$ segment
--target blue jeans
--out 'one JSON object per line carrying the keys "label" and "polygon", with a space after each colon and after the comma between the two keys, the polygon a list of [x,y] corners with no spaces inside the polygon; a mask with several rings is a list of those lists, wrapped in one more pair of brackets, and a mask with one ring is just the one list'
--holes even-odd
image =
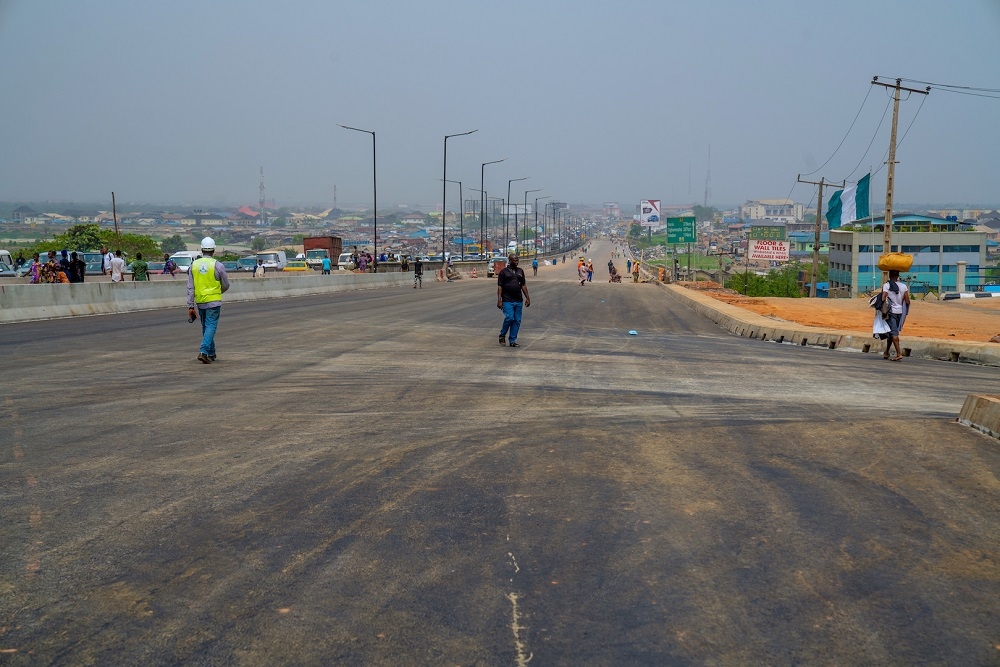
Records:
{"label": "blue jeans", "polygon": [[502,308],[504,315],[504,321],[500,333],[501,337],[507,335],[509,330],[509,342],[512,343],[516,341],[521,321],[523,302],[502,302]]}
{"label": "blue jeans", "polygon": [[221,306],[203,309],[198,307],[198,312],[201,323],[203,335],[203,339],[200,348],[200,353],[204,354],[210,357],[216,357],[216,350],[214,342],[214,338],[217,328],[221,310]]}

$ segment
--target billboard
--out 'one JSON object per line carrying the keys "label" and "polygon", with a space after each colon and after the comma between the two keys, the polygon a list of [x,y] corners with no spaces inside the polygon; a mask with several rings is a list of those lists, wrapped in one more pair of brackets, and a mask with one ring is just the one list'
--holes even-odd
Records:
{"label": "billboard", "polygon": [[751,226],[750,239],[772,240],[786,240],[786,225],[781,225],[755,225]]}
{"label": "billboard", "polygon": [[751,239],[749,243],[749,259],[755,260],[788,261],[790,250],[790,241],[759,239]]}
{"label": "billboard", "polygon": [[660,200],[641,200],[640,205],[640,225],[644,227],[660,227]]}

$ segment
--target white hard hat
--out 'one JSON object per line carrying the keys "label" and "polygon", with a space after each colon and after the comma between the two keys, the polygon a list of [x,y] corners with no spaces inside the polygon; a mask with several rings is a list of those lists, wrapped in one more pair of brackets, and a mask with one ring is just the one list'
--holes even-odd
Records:
{"label": "white hard hat", "polygon": [[204,237],[201,242],[201,250],[215,250],[216,246],[214,240],[210,237]]}

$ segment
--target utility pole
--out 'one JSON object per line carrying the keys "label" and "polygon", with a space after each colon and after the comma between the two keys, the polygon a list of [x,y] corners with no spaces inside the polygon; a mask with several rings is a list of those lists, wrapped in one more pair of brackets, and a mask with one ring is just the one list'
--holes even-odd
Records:
{"label": "utility pole", "polygon": [[[872,85],[879,85],[894,90],[894,101],[888,162],[884,233],[883,253],[891,253],[893,195],[894,185],[894,176],[898,115],[901,91],[928,95],[930,91],[930,85],[923,90],[914,89],[901,86],[901,79],[896,79],[894,84],[881,83],[876,75],[872,81]],[[887,281],[887,272],[883,272],[883,282]]]}
{"label": "utility pole", "polygon": [[[821,227],[822,218],[823,194],[824,185],[829,185],[842,188],[846,186],[846,180],[840,184],[832,183],[826,183],[825,178],[821,178],[821,182],[814,182],[802,180],[799,174],[796,182],[817,185],[818,187],[818,196],[815,226],[813,257],[810,282],[810,297],[815,298],[817,293],[816,291],[818,274]],[[749,255],[749,241],[748,243],[748,257]]]}

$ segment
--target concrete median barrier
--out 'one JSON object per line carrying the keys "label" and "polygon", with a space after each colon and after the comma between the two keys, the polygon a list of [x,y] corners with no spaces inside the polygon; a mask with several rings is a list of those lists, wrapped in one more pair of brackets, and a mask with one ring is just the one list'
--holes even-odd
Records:
{"label": "concrete median barrier", "polygon": [[[103,282],[45,285],[11,284],[0,285],[0,324],[36,320],[129,312],[167,308],[183,308],[186,303],[186,280],[113,283]],[[391,287],[406,285],[413,278],[410,274],[394,272],[374,274],[344,274],[266,278],[261,280],[247,279],[232,279],[230,289],[224,296],[224,302],[248,301]]]}
{"label": "concrete median barrier", "polygon": [[[768,318],[675,284],[660,286],[687,302],[690,307],[736,335],[767,341],[844,350],[865,353],[881,353],[886,343],[867,334],[849,331],[822,329]],[[1000,366],[1000,343],[980,343],[942,339],[905,337],[901,339],[903,356],[957,362],[973,363],[990,366]]]}

